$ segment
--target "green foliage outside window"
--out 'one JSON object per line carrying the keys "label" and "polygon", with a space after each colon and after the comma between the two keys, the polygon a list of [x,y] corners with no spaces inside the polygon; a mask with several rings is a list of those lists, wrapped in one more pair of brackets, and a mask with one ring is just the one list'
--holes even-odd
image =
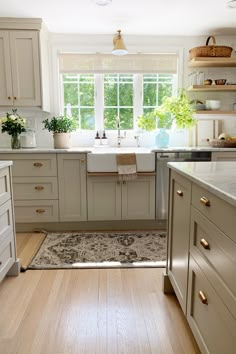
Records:
{"label": "green foliage outside window", "polygon": [[[100,99],[99,105],[103,108],[99,110],[103,112],[103,117],[98,117],[98,119],[103,119],[103,127],[107,130],[113,130],[117,129],[117,117],[119,117],[121,129],[126,130],[134,129],[134,124],[136,117],[134,117],[134,104],[137,104],[137,99],[139,100],[138,104],[143,111],[143,115],[149,112],[149,116],[153,115],[157,108],[162,104],[164,97],[171,97],[173,89],[173,75],[167,74],[137,74],[143,80],[142,89],[142,94],[136,91],[136,102],[134,99],[134,82],[135,74],[107,74],[103,75],[99,74],[103,81],[103,96],[95,94],[95,75],[91,74],[63,74],[64,103],[64,115],[68,115],[78,120],[78,128],[86,130],[95,130],[95,110],[97,95]],[[150,130],[156,128],[156,122],[154,126],[146,128]]]}

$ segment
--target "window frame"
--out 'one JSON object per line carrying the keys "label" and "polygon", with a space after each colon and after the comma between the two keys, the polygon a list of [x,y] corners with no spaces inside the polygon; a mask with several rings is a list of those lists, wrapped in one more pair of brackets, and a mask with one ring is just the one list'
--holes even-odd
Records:
{"label": "window frame", "polygon": [[[95,125],[94,129],[84,129],[78,128],[78,131],[89,132],[98,130],[100,131],[105,129],[108,130],[107,128],[104,128],[104,76],[106,73],[102,74],[98,73],[91,73],[91,75],[94,75],[94,98],[95,102],[94,106],[95,116]],[[136,73],[138,74],[131,73],[133,76],[133,129],[122,129],[132,132],[138,129],[137,122],[138,116],[142,115],[144,106],[143,103],[143,77],[146,73]],[[60,109],[61,114],[64,114],[64,86],[63,75],[66,73],[60,73],[60,104],[61,102]],[[173,75],[172,86],[172,95],[175,95],[177,93],[178,81],[178,74],[169,74]],[[117,130],[115,129],[109,129],[110,132]],[[153,75],[159,75],[157,73]]]}

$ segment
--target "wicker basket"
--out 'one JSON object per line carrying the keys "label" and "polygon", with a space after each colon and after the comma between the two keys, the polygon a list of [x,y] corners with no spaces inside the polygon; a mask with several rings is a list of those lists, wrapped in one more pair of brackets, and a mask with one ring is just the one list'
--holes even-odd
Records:
{"label": "wicker basket", "polygon": [[[216,45],[216,41],[214,36],[209,36],[206,41],[206,45],[204,46],[195,47],[189,50],[190,55],[190,59],[192,59],[196,57],[230,57],[233,49],[232,47],[224,46],[218,46]],[[213,42],[213,44],[212,45],[208,45],[208,44],[211,38]]]}
{"label": "wicker basket", "polygon": [[221,140],[217,139],[211,139],[213,140],[208,140],[208,143],[213,147],[230,148],[235,148],[236,146],[236,139]]}

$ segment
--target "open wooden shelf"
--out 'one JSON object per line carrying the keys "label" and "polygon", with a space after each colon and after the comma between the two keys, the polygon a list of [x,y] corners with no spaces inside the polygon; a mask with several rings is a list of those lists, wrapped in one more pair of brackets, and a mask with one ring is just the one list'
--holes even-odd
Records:
{"label": "open wooden shelf", "polygon": [[220,91],[231,92],[236,91],[236,85],[192,85],[186,90],[189,91],[196,91],[194,92],[201,91]]}
{"label": "open wooden shelf", "polygon": [[198,112],[197,110],[195,114],[213,114],[211,115],[216,114],[232,115],[236,115],[236,110],[199,110]]}
{"label": "open wooden shelf", "polygon": [[236,67],[236,57],[231,57],[227,58],[223,57],[195,57],[189,61],[189,67]]}

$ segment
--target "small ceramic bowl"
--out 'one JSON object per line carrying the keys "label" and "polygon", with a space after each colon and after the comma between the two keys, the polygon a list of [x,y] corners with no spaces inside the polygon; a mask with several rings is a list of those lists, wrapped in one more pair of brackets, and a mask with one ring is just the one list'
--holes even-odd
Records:
{"label": "small ceramic bowl", "polygon": [[214,80],[216,85],[225,85],[227,80],[225,79],[216,79],[218,80]]}
{"label": "small ceramic bowl", "polygon": [[206,104],[206,109],[211,110],[216,110],[220,109],[220,104],[222,103],[218,100],[206,100],[205,106]]}

